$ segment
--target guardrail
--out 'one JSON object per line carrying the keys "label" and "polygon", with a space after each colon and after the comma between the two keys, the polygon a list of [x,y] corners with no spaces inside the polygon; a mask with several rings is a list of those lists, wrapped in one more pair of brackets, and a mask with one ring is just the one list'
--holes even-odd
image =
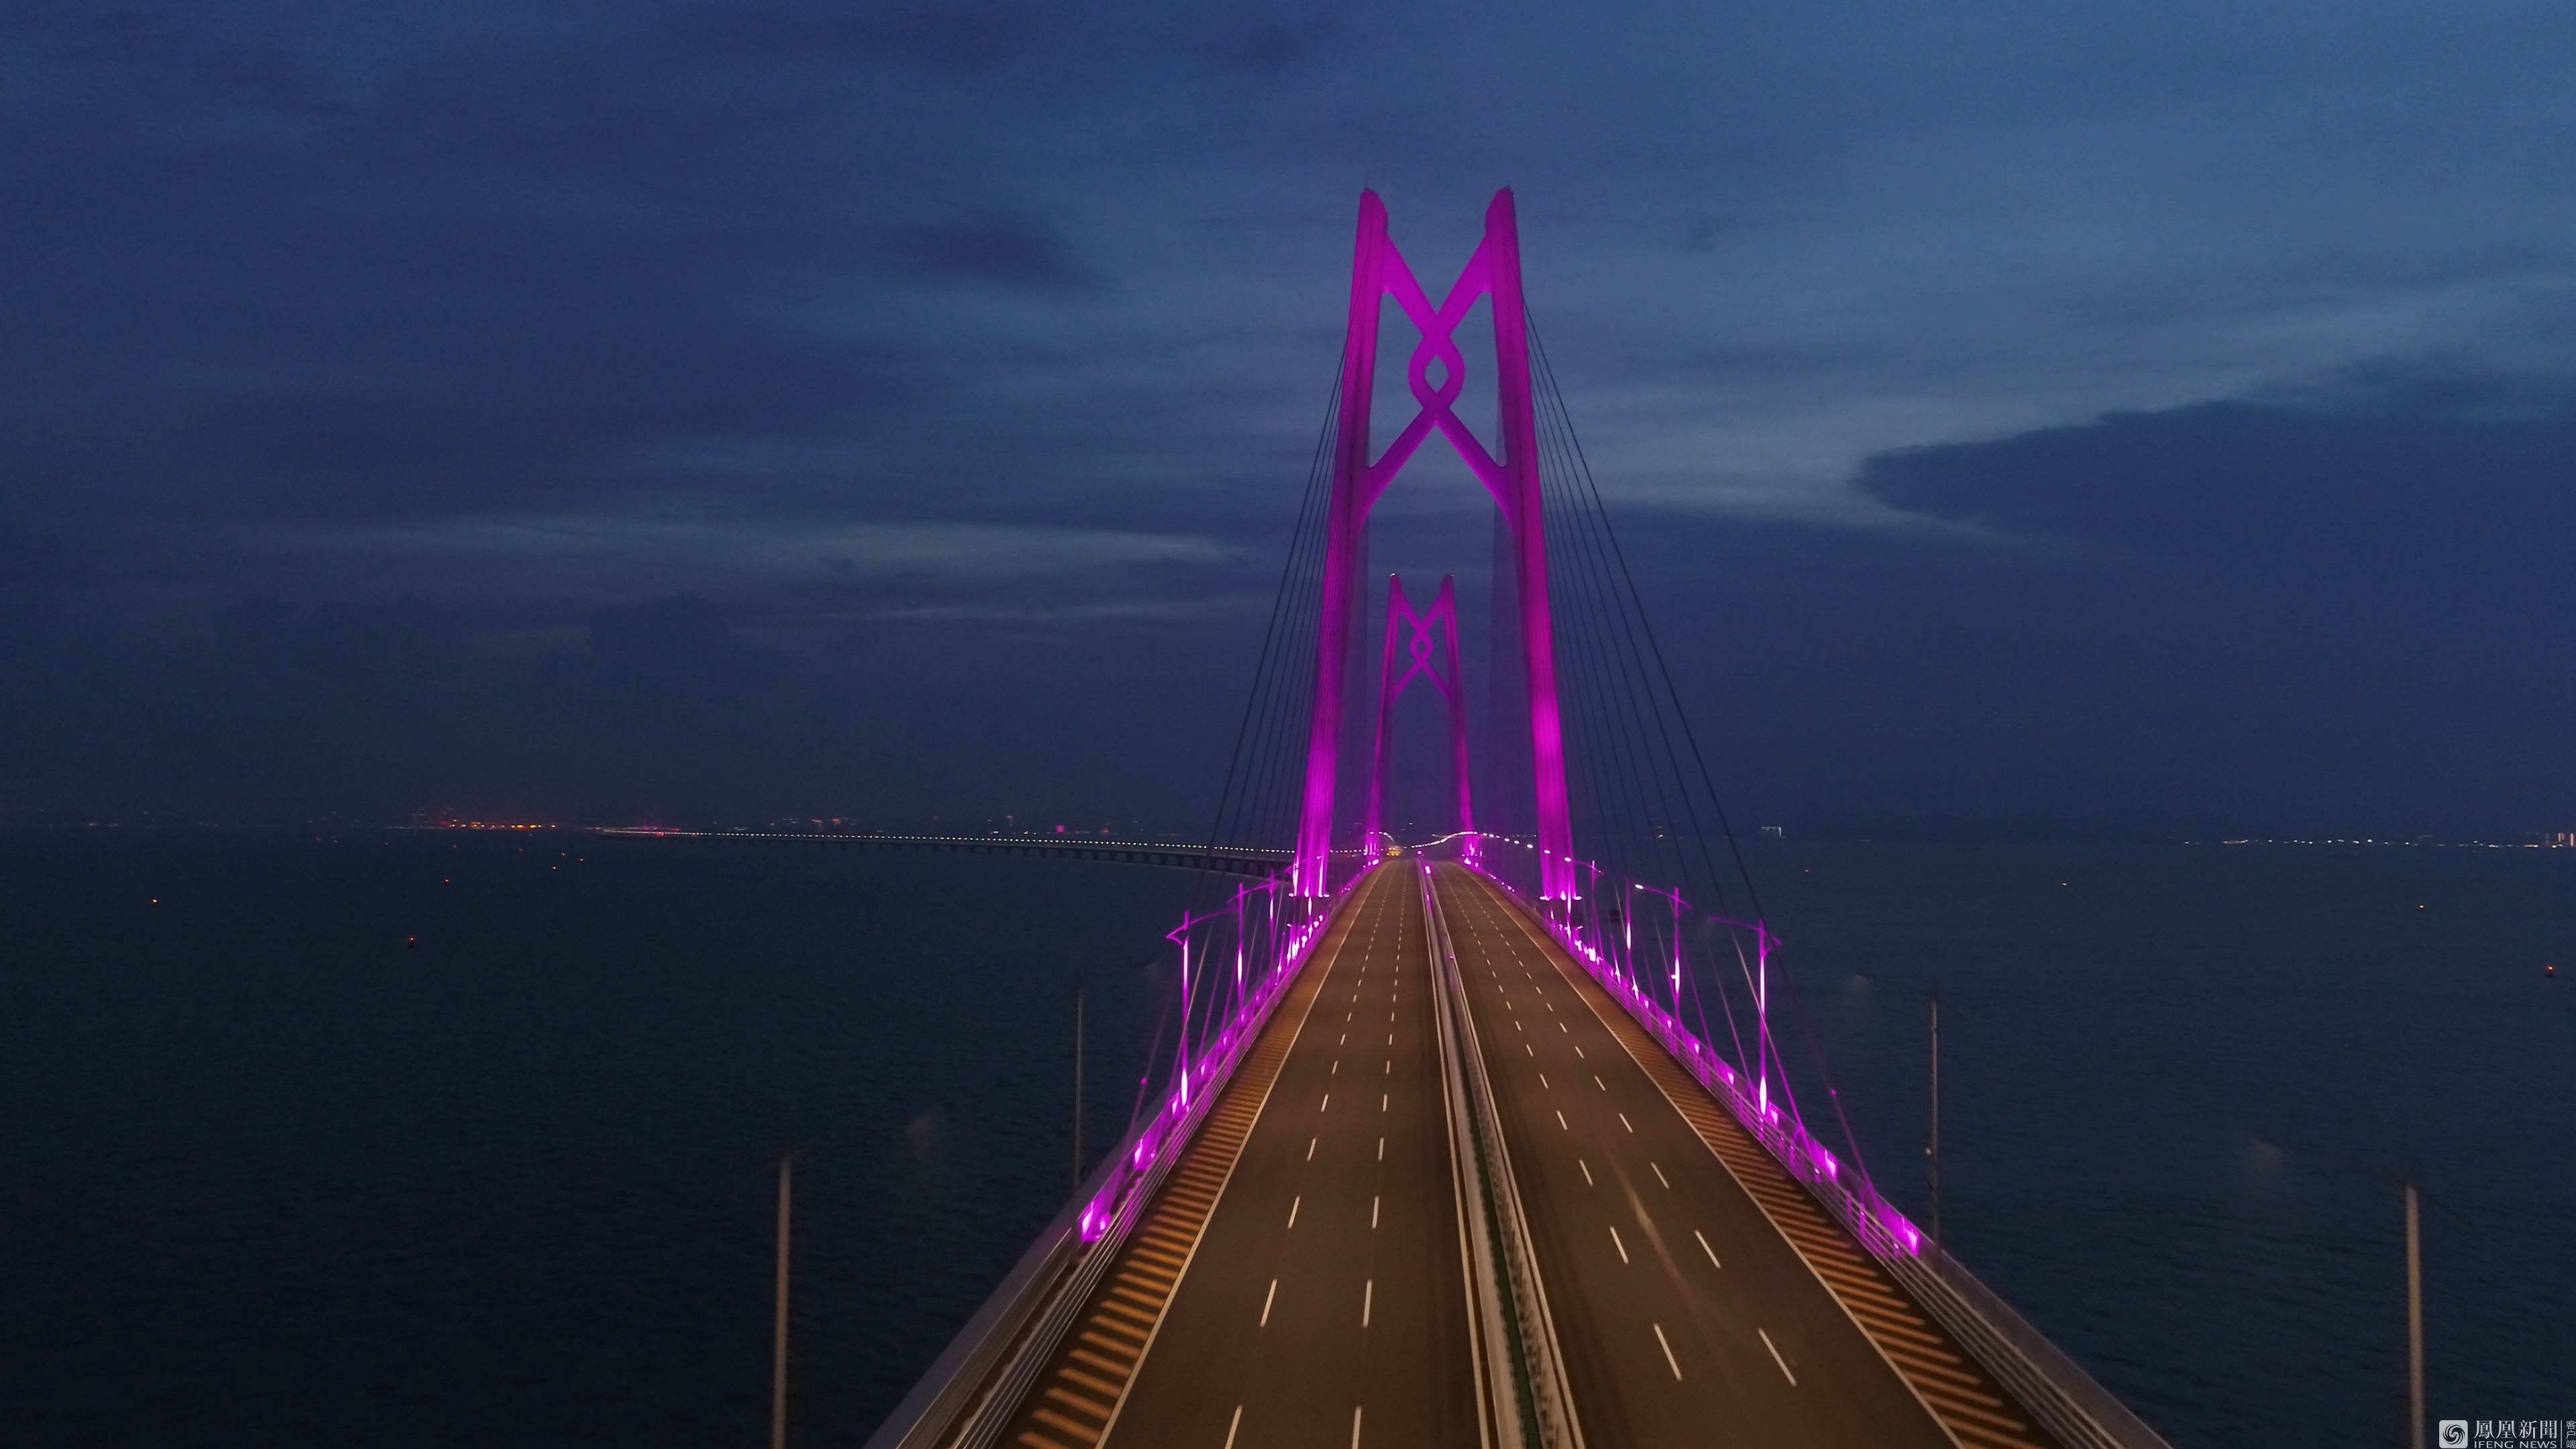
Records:
{"label": "guardrail", "polygon": [[1479,1041],[1427,861],[1419,873],[1429,933],[1446,1070],[1457,1089],[1452,1125],[1453,1140],[1463,1135],[1479,1211],[1473,1214],[1471,1285],[1489,1335],[1505,1352],[1485,1356],[1487,1397],[1505,1441],[1531,1449],[1582,1449],[1584,1442],[1565,1376],[1563,1354],[1557,1339]]}
{"label": "guardrail", "polygon": [[1447,1139],[1456,1193],[1470,1306],[1471,1350],[1482,1392],[1479,1398],[1480,1444],[1533,1449],[1532,1416],[1523,1385],[1524,1368],[1514,1326],[1504,1258],[1498,1244],[1500,1229],[1475,1110],[1465,1079],[1458,1023],[1460,1012],[1449,986],[1448,953],[1426,866],[1419,874],[1426,929],[1426,953],[1441,1061]]}
{"label": "guardrail", "polygon": [[1917,1255],[1882,1259],[1894,1277],[2060,1439],[2084,1449],[2171,1449],[2167,1441],[1945,1250],[1928,1241]]}
{"label": "guardrail", "polygon": [[1549,933],[1573,960],[1715,1098],[1892,1276],[2047,1429],[2071,1449],[2172,1449],[2169,1444],[2056,1345],[1884,1199],[1857,1173],[1847,1172],[1834,1154],[1645,990],[1631,972],[1616,968],[1615,953],[1588,942],[1574,915],[1538,909],[1509,881],[1480,864],[1469,863]]}
{"label": "guardrail", "polygon": [[[1098,1167],[870,1440],[866,1449],[992,1449],[1160,1188],[1262,1029],[1366,872],[1358,868],[1306,922],[1283,923],[1266,937],[1246,927],[1240,899],[1233,909],[1236,943],[1261,939],[1276,956],[1237,996],[1238,1006],[1195,1055],[1183,1055],[1174,1084],[1155,1113],[1138,1124]],[[1188,917],[1172,935],[1183,942],[1185,975],[1192,929],[1227,917],[1224,911]]]}

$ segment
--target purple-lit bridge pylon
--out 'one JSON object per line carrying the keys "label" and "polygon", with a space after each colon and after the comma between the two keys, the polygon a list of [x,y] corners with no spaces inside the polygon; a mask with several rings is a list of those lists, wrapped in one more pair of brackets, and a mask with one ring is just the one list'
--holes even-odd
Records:
{"label": "purple-lit bridge pylon", "polygon": [[[1778,1049],[1775,979],[1792,958],[1771,929],[1529,314],[1513,194],[1497,193],[1464,268],[1436,300],[1394,244],[1377,194],[1361,196],[1340,366],[1202,862],[1198,897],[1169,937],[1175,993],[1130,1128],[879,1431],[877,1449],[1339,1446],[1915,1445],[2161,1448],[2163,1441],[1881,1194],[1819,1072]],[[1455,577],[1442,577],[1428,607],[1367,568],[1370,511],[1434,432],[1463,458],[1497,510],[1493,638],[1463,640]],[[1453,830],[1404,844],[1390,826],[1399,700],[1418,682],[1443,699]],[[1382,316],[1391,304],[1418,334],[1403,371],[1413,410],[1380,446],[1373,418]],[[1492,322],[1494,449],[1458,417],[1470,373],[1460,335],[1480,300]],[[1481,759],[1463,660],[1481,642],[1493,664]],[[1380,586],[1386,603],[1374,672],[1360,646]],[[1529,829],[1497,829],[1496,801]]]}

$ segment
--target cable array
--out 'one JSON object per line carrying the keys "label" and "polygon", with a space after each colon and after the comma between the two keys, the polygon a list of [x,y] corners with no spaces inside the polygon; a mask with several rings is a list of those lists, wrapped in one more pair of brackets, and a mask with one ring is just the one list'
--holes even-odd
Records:
{"label": "cable array", "polygon": [[[1338,422],[1342,372],[1337,368],[1276,594],[1207,842],[1210,848],[1292,849],[1303,782],[1303,757],[1317,674],[1316,648],[1329,522],[1333,443]],[[1203,872],[1201,892],[1211,877]]]}
{"label": "cable array", "polygon": [[[1292,849],[1303,782],[1304,747],[1316,684],[1316,653],[1330,515],[1333,443],[1338,425],[1342,375],[1337,367],[1227,766],[1206,839],[1208,850],[1279,850]],[[1138,1081],[1130,1116],[1131,1131],[1161,1094],[1153,1084],[1173,1077],[1181,1061],[1204,1048],[1240,1001],[1228,990],[1227,963],[1191,924],[1217,920],[1222,897],[1240,884],[1240,877],[1203,868],[1196,873],[1176,953],[1185,973],[1172,977]],[[1281,921],[1274,913],[1264,923],[1275,946]],[[1232,938],[1238,951],[1247,940],[1239,925]],[[1278,912],[1279,901],[1266,901],[1264,912]],[[1184,1002],[1189,1009],[1175,1022],[1175,1008]]]}
{"label": "cable array", "polygon": [[[1529,326],[1551,608],[1557,644],[1576,855],[1608,875],[1672,883],[1687,908],[1664,917],[1633,891],[1621,894],[1619,930],[1638,930],[1681,963],[1673,1008],[1697,1015],[1702,1039],[1711,1041],[1706,998],[1712,991],[1743,1069],[1757,1070],[1756,1057],[1767,1059],[1794,1116],[1798,1099],[1776,1054],[1777,1028],[1750,1053],[1727,976],[1742,982],[1749,1010],[1767,914],[1611,522],[1533,318]],[[1768,1004],[1788,1007],[1856,1165],[1867,1170],[1813,1033],[1794,993],[1772,990]]]}

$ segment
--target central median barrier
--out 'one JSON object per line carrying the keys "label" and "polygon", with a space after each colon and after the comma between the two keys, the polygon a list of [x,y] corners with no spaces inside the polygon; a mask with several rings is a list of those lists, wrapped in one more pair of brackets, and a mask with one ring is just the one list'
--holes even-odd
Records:
{"label": "central median barrier", "polygon": [[1531,1244],[1527,1215],[1515,1181],[1488,1072],[1428,862],[1417,870],[1426,920],[1451,1112],[1450,1137],[1461,1180],[1470,1251],[1469,1280],[1481,1329],[1483,1378],[1497,1443],[1524,1449],[1583,1449],[1584,1441],[1564,1371],[1564,1361]]}

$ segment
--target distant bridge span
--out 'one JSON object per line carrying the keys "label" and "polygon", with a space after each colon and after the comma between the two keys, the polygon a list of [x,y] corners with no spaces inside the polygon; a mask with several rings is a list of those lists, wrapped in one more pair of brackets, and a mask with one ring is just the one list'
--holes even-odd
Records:
{"label": "distant bridge span", "polygon": [[1090,840],[1063,837],[914,835],[804,831],[700,831],[639,827],[596,827],[595,834],[624,838],[746,840],[924,853],[980,854],[1103,861],[1205,871],[1264,879],[1286,869],[1293,859],[1291,852],[1236,848],[1218,849],[1174,843]]}

